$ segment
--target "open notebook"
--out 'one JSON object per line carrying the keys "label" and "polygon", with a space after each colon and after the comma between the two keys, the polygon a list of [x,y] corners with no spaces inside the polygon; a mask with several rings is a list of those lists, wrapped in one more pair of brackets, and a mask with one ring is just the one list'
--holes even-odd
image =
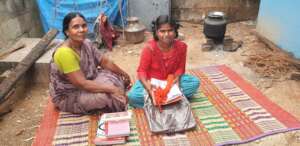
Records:
{"label": "open notebook", "polygon": [[[167,95],[167,99],[165,103],[161,105],[165,105],[176,102],[181,100],[183,96],[183,94],[179,88],[177,84],[174,84]],[[154,89],[159,87],[163,89],[166,87],[167,83],[168,82],[164,80],[160,80],[153,78],[151,78],[151,84],[154,88],[153,92],[154,91],[156,90]],[[154,105],[157,105],[154,99],[153,101]]]}

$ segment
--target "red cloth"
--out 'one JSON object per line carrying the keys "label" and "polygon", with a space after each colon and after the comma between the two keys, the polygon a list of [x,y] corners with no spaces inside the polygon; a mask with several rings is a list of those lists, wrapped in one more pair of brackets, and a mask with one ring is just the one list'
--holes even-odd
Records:
{"label": "red cloth", "polygon": [[[99,27],[99,31],[101,35],[102,39],[109,50],[112,50],[113,42],[118,36],[117,32],[113,29],[111,25],[109,24],[108,19],[104,14],[101,14],[100,16]],[[106,21],[104,23],[103,21],[104,17],[106,17]]]}
{"label": "red cloth", "polygon": [[148,79],[153,78],[159,79],[162,80],[166,80],[169,74],[173,74],[177,76],[185,73],[186,58],[187,50],[187,46],[185,43],[178,40],[175,40],[173,45],[173,49],[166,53],[162,52],[158,46],[157,42],[154,40],[150,40],[143,49],[140,60],[140,63],[137,72],[139,78],[144,77]]}
{"label": "red cloth", "polygon": [[155,102],[159,108],[160,112],[162,112],[162,110],[161,106],[165,103],[167,99],[167,95],[169,92],[173,84],[175,78],[174,75],[170,74],[169,76],[168,74],[167,80],[167,84],[165,88],[164,89],[160,88],[160,87],[155,90],[154,92],[155,98]]}

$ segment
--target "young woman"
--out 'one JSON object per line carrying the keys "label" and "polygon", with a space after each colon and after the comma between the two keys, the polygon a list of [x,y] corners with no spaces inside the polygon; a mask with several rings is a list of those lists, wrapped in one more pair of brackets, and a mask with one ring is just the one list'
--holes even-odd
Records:
{"label": "young woman", "polygon": [[128,94],[129,102],[132,106],[139,107],[143,107],[144,103],[144,93],[149,94],[152,98],[153,96],[151,91],[152,89],[150,82],[150,79],[153,78],[161,80],[166,80],[169,74],[175,76],[174,84],[178,84],[181,89],[186,97],[189,98],[196,92],[199,87],[200,81],[196,77],[189,75],[185,74],[186,57],[187,51],[187,46],[183,41],[177,40],[178,34],[179,25],[167,15],[160,15],[153,23],[153,38],[155,39],[149,41],[143,49],[140,60],[139,66],[137,70],[138,78],[139,79],[134,85],[131,90]]}
{"label": "young woman", "polygon": [[126,73],[105,56],[96,49],[92,47],[92,43],[85,38],[88,31],[87,23],[85,18],[82,14],[75,12],[71,12],[64,17],[63,22],[63,32],[66,38],[62,45],[56,49],[53,55],[53,58],[50,65],[50,93],[53,103],[59,110],[74,113],[87,114],[94,111],[113,112],[121,111],[125,110],[128,99],[125,94],[125,87],[130,84],[130,79],[127,73]]}

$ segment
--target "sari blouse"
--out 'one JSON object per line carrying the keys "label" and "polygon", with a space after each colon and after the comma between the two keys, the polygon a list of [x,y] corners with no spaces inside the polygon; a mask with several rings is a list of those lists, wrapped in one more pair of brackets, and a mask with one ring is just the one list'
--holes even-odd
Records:
{"label": "sari blouse", "polygon": [[167,52],[162,52],[157,43],[155,40],[150,40],[145,46],[141,54],[140,62],[139,66],[137,70],[138,77],[139,79],[143,77],[147,79],[154,78],[162,80],[166,80],[168,75],[171,74],[175,74],[173,75],[179,76],[185,73],[186,58],[187,50],[187,46],[184,42],[177,40],[174,41],[172,49]]}

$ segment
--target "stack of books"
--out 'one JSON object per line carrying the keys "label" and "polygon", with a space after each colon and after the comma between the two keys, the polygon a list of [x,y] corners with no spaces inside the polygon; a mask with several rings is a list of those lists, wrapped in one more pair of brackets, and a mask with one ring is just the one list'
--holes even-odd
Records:
{"label": "stack of books", "polygon": [[131,118],[131,112],[127,111],[126,112],[106,113],[101,116],[98,122],[98,126],[97,130],[96,137],[94,140],[95,145],[105,145],[122,144],[126,143],[126,137],[129,136],[130,132],[130,128],[129,121]]}

